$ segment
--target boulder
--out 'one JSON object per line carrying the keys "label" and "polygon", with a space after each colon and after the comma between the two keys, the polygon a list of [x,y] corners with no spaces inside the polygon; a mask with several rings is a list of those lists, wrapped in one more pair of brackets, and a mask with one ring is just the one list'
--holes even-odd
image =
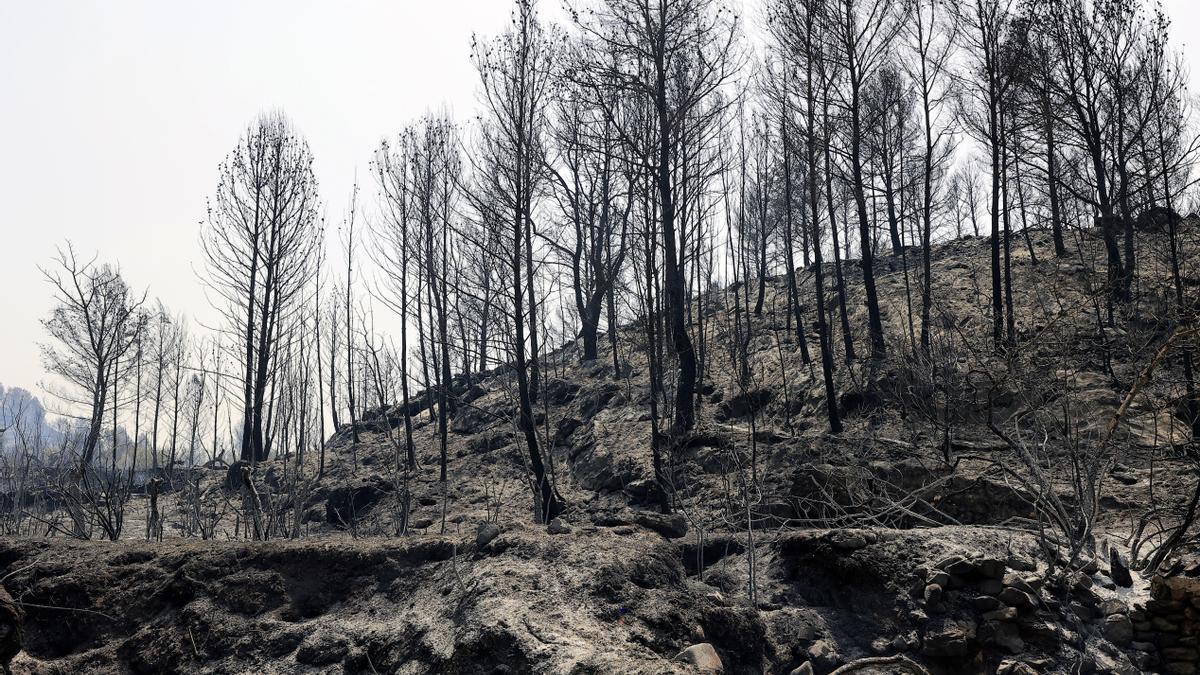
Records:
{"label": "boulder", "polygon": [[983,595],[972,598],[971,603],[976,610],[982,612],[990,612],[1006,607],[998,599],[990,595]]}
{"label": "boulder", "polygon": [[664,536],[669,539],[678,539],[686,536],[688,529],[687,521],[682,514],[677,513],[668,515],[652,512],[639,512],[635,517],[635,522]]}
{"label": "boulder", "polygon": [[940,658],[962,658],[970,655],[976,635],[976,626],[974,622],[968,619],[960,619],[945,618],[931,620],[928,624],[922,651],[925,655]]}
{"label": "boulder", "polygon": [[550,521],[547,529],[549,534],[556,535],[568,534],[571,532],[571,528],[560,518],[556,517]]}
{"label": "boulder", "polygon": [[1035,608],[1037,604],[1036,598],[1028,592],[1012,587],[1007,587],[998,596],[999,600],[1008,606],[1016,608],[1019,610],[1027,610]]}
{"label": "boulder", "polygon": [[944,588],[950,583],[950,575],[940,570],[938,571],[931,571],[926,578],[926,583],[932,585],[937,585]]}
{"label": "boulder", "polygon": [[861,549],[876,541],[876,537],[872,533],[858,530],[841,529],[832,531],[824,538],[833,548],[843,551],[852,551]]}
{"label": "boulder", "polygon": [[511,415],[504,414],[509,411],[489,411],[473,405],[467,405],[459,408],[449,426],[449,431],[462,435],[476,434],[491,426],[501,419],[510,419]]}
{"label": "boulder", "polygon": [[722,422],[747,417],[761,410],[773,400],[776,394],[773,389],[761,388],[738,394],[720,403],[715,412],[715,419]]}
{"label": "boulder", "polygon": [[555,445],[564,445],[575,431],[582,425],[582,421],[573,417],[564,417],[557,422],[556,429],[553,441]]}
{"label": "boulder", "polygon": [[512,443],[513,437],[511,433],[498,432],[496,433],[486,433],[475,436],[468,440],[466,446],[468,451],[473,454],[483,454],[500,449]]}
{"label": "boulder", "polygon": [[701,643],[688,647],[675,656],[674,660],[691,665],[699,672],[708,675],[713,675],[724,673],[724,666],[712,643]]}
{"label": "boulder", "polygon": [[1134,630],[1132,622],[1126,614],[1113,614],[1106,617],[1103,627],[1103,633],[1106,638],[1115,645],[1122,647],[1126,647],[1133,641],[1134,635]]}
{"label": "boulder", "polygon": [[1110,576],[1116,585],[1126,588],[1132,587],[1133,581],[1130,571],[1116,548],[1110,548]]}
{"label": "boulder", "polygon": [[928,584],[924,590],[924,600],[926,608],[931,609],[938,607],[942,600],[944,591],[942,586],[935,584]]}
{"label": "boulder", "polygon": [[590,386],[581,390],[576,397],[579,408],[580,416],[584,419],[590,419],[607,407],[620,392],[620,386],[613,382],[604,383]]}
{"label": "boulder", "polygon": [[979,574],[979,566],[972,562],[961,557],[955,556],[937,563],[937,567],[943,570],[952,576],[973,577]]}
{"label": "boulder", "polygon": [[832,641],[824,639],[814,641],[805,651],[816,669],[829,670],[841,663],[844,660]]}
{"label": "boulder", "polygon": [[487,545],[499,536],[501,532],[499,527],[494,523],[486,522],[479,525],[476,531],[476,543],[477,547],[481,548]]}
{"label": "boulder", "polygon": [[1014,573],[1011,572],[1004,575],[1003,585],[1014,588],[1030,594],[1036,594],[1036,590],[1030,581]]}
{"label": "boulder", "polygon": [[985,558],[977,562],[979,573],[984,577],[988,579],[1002,580],[1007,570],[1007,564],[1005,561],[991,558]]}
{"label": "boulder", "polygon": [[557,406],[571,402],[575,397],[580,388],[578,384],[558,378],[550,378],[545,381],[539,393],[549,404]]}

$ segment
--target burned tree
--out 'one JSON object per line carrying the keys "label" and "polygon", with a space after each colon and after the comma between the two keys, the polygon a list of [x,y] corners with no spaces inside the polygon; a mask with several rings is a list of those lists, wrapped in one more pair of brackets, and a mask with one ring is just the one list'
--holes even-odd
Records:
{"label": "burned tree", "polygon": [[518,425],[527,447],[540,518],[548,522],[562,510],[559,499],[545,466],[534,423],[532,403],[537,391],[537,320],[533,262],[533,205],[536,191],[545,178],[544,138],[553,77],[552,66],[556,51],[553,36],[540,24],[533,0],[517,0],[511,29],[488,44],[476,42],[472,55],[481,79],[483,101],[488,117],[481,132],[480,165],[475,168],[490,184],[486,199],[476,198],[475,202],[492,215],[490,222],[507,230],[506,268],[511,282],[509,302],[513,329],[512,352],[518,387]]}
{"label": "burned tree", "polygon": [[146,297],[131,290],[117,267],[79,259],[69,243],[65,250],[59,249],[54,268],[41,268],[42,275],[53,287],[57,305],[42,323],[55,342],[41,345],[46,370],[62,379],[78,393],[62,392],[61,396],[66,402],[82,406],[87,410],[88,428],[80,450],[79,462],[81,474],[90,466],[99,440],[105,412],[111,403],[108,398],[118,372],[131,353],[147,323],[146,314],[140,310]]}
{"label": "burned tree", "polygon": [[207,262],[206,283],[228,323],[224,330],[231,334],[230,342],[238,345],[237,357],[241,367],[242,401],[242,429],[240,458],[245,461],[266,460],[271,450],[265,439],[264,417],[275,356],[280,327],[295,309],[308,280],[321,232],[316,178],[312,170],[313,157],[305,140],[296,133],[282,112],[261,116],[247,128],[235,149],[219,167],[220,179],[202,228],[201,243]]}
{"label": "burned tree", "polygon": [[[579,62],[572,69],[572,78],[593,94],[593,101],[603,110],[634,156],[648,158],[653,167],[663,258],[663,297],[669,321],[669,337],[678,364],[672,430],[677,435],[694,427],[698,359],[688,328],[686,247],[681,245],[681,224],[678,220],[680,184],[688,156],[685,127],[705,127],[702,118],[718,116],[723,111],[718,94],[739,66],[733,45],[740,34],[738,16],[718,0],[598,0],[588,12],[574,12],[582,38]],[[651,106],[653,124],[649,135],[622,125],[625,120],[613,103],[626,98],[643,99]]]}

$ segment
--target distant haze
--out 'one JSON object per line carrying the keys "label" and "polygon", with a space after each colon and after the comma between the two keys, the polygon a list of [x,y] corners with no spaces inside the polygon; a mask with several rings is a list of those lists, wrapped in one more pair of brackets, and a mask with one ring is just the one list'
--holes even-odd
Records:
{"label": "distant haze", "polygon": [[[217,180],[217,166],[258,111],[282,108],[311,144],[331,227],[344,216],[356,169],[368,204],[374,191],[366,166],[377,143],[425,111],[445,105],[461,120],[474,114],[477,77],[468,57],[471,33],[494,34],[505,28],[511,3],[500,0],[382,0],[347,2],[277,0],[196,2],[11,0],[0,4],[0,349],[0,382],[42,394],[37,384],[45,379],[36,343],[44,339],[40,321],[51,308],[51,294],[35,265],[48,263],[56,246],[69,238],[80,252],[120,264],[129,283],[201,323],[214,317],[194,270],[200,265],[196,230]],[[1200,76],[1200,51],[1187,44],[1200,25],[1200,8],[1194,0],[1163,0],[1173,20],[1174,47],[1186,51],[1194,73]],[[542,0],[543,17],[562,17],[558,0]],[[747,0],[750,16],[757,16],[758,0]]]}

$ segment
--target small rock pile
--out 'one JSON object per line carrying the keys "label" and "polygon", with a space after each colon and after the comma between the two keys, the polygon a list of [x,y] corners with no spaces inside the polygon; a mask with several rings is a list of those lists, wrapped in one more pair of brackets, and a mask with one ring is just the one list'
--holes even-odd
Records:
{"label": "small rock pile", "polygon": [[1022,634],[1043,623],[1039,618],[1041,581],[1036,576],[1020,574],[1033,571],[1034,566],[1024,561],[987,558],[972,560],[953,555],[937,563],[932,569],[918,568],[912,594],[923,601],[924,610],[915,612],[913,618],[925,627],[920,642],[920,651],[926,656],[939,659],[968,659],[982,646],[992,648],[1011,654],[1019,654],[1026,650]]}
{"label": "small rock pile", "polygon": [[[926,569],[919,568],[911,592],[920,602],[922,607],[911,616],[919,626],[919,652],[930,660],[961,663],[981,659],[1000,664],[997,672],[1017,674],[1039,672],[1062,658],[1063,647],[1082,657],[1085,673],[1135,673],[1149,665],[1154,656],[1136,650],[1146,646],[1135,641],[1137,634],[1134,621],[1140,617],[1113,593],[1101,593],[1101,587],[1113,591],[1118,586],[1094,562],[1067,577],[1048,582],[1036,573],[1036,566],[1029,560],[951,556]],[[1133,660],[1118,648],[1133,649]]]}

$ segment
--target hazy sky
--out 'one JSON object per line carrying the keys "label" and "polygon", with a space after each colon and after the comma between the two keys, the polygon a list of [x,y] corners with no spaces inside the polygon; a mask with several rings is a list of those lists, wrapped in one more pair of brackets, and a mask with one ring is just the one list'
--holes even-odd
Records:
{"label": "hazy sky", "polygon": [[[0,383],[34,389],[44,377],[36,343],[44,339],[40,321],[51,308],[51,292],[35,266],[49,262],[56,246],[69,238],[81,253],[120,263],[128,282],[195,318],[213,316],[195,272],[201,264],[197,243],[198,225],[217,180],[217,166],[257,112],[282,107],[311,144],[331,225],[341,220],[357,169],[368,200],[373,192],[366,165],[379,141],[428,109],[446,105],[462,119],[474,112],[477,77],[468,59],[471,33],[495,34],[507,23],[510,4],[506,0],[266,1],[0,0]],[[1200,53],[1186,45],[1200,25],[1200,1],[1163,0],[1174,21],[1175,46],[1185,49],[1196,74]],[[559,15],[558,0],[542,0],[543,15]]]}

